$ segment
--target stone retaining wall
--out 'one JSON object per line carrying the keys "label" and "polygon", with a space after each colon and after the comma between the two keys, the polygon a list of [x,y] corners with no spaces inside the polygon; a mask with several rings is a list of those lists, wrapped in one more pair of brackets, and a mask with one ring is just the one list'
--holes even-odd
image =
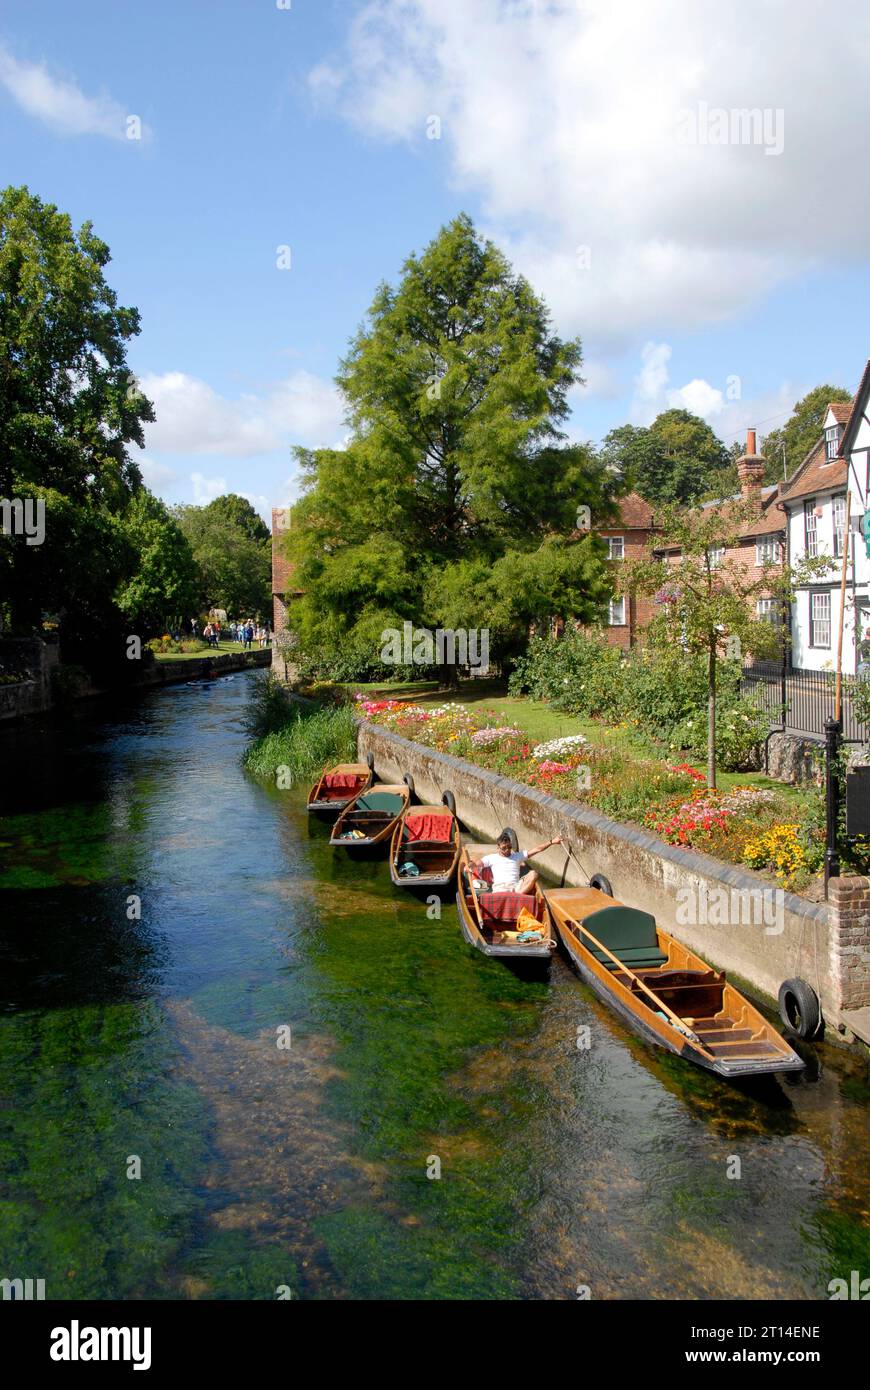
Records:
{"label": "stone retaining wall", "polygon": [[[758,875],[695,852],[670,846],[648,832],[615,822],[586,807],[561,801],[535,789],[411,742],[383,728],[360,721],[359,754],[373,753],[378,776],[392,782],[411,772],[419,799],[439,801],[444,790],[453,791],[460,819],[483,839],[492,840],[505,825],[514,826],[524,849],[561,834],[568,839],[577,859],[557,847],[547,851],[536,860],[549,880],[580,886],[596,871],[609,877],[615,896],[628,905],[652,911],[661,925],[713,964],[735,974],[759,994],[775,1001],[782,980],[799,976],[818,993],[828,1028],[837,1029],[843,1009],[856,1007],[858,999],[870,1000],[870,879],[846,878],[833,882],[831,920],[828,907],[776,889]],[[727,901],[728,925],[720,925],[716,905]]]}

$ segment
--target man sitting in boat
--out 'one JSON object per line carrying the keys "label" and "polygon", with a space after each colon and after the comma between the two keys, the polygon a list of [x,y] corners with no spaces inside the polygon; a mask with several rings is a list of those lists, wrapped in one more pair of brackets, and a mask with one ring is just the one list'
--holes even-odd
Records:
{"label": "man sitting in boat", "polygon": [[[497,853],[484,856],[479,863],[472,864],[472,871],[479,880],[483,869],[489,868],[492,878],[491,889],[493,893],[512,892],[522,894],[533,894],[538,878],[537,872],[531,868],[521,877],[521,869],[527,861],[551,847],[562,843],[562,837],[558,836],[528,851],[513,850],[511,836],[504,830],[497,840]],[[482,888],[490,886],[481,882],[475,886]]]}

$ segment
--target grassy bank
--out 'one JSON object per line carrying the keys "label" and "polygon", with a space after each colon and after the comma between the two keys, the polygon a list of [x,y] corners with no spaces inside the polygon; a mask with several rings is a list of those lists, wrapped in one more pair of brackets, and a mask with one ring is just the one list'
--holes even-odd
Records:
{"label": "grassy bank", "polygon": [[325,766],[355,759],[357,733],[353,710],[349,705],[329,706],[305,705],[291,702],[284,687],[269,672],[254,682],[245,717],[246,730],[253,740],[244,757],[244,767],[256,777],[279,780],[282,787],[287,788],[302,782],[313,782]]}

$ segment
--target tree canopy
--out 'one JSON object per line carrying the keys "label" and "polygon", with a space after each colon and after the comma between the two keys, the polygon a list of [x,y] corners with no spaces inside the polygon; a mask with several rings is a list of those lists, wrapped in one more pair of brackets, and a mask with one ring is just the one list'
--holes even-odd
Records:
{"label": "tree canopy", "polygon": [[103,273],[110,253],[87,221],[76,234],[68,216],[20,186],[0,192],[0,497],[41,500],[46,510],[45,542],[28,546],[19,535],[0,535],[3,618],[21,631],[38,626],[45,610],[93,615],[105,598],[107,615],[111,613],[111,594],[127,573],[132,554],[116,524],[142,482],[127,445],[143,443],[142,423],[153,418],[152,406],[138,390],[127,363],[127,344],[140,331],[138,310],[120,306]]}
{"label": "tree canopy", "polygon": [[197,607],[206,610],[219,607],[236,616],[266,616],[271,610],[271,555],[270,532],[249,501],[236,494],[225,494],[204,506],[184,505],[175,508],[173,516],[190,549],[197,568]]}
{"label": "tree canopy", "polygon": [[291,619],[305,649],[340,646],[376,654],[382,630],[408,620],[432,627],[489,627],[503,647],[536,612],[566,611],[588,622],[598,616],[610,590],[601,542],[589,534],[571,540],[581,506],[601,514],[613,481],[587,446],[567,444],[560,426],[568,414],[567,392],[578,380],[582,357],[579,340],[563,341],[552,332],[546,307],[493,244],[480,238],[464,214],[444,228],[422,254],[408,257],[397,287],[382,285],[342,364],[337,380],[348,404],[349,442],[344,450],[296,451],[303,473],[303,496],[294,509],[287,544],[303,597],[293,604]]}
{"label": "tree canopy", "polygon": [[628,484],[652,504],[694,503],[711,491],[723,495],[718,485],[726,479],[730,456],[723,443],[705,421],[685,409],[669,409],[659,415],[649,427],[626,425],[615,428],[605,438],[601,454],[605,463],[619,472]]}
{"label": "tree canopy", "polygon": [[199,597],[200,575],[188,540],[164,503],[142,487],[135,495],[123,519],[123,530],[135,554],[135,571],[117,592],[116,600],[132,631],[143,632],[178,628],[195,613]]}
{"label": "tree canopy", "polygon": [[770,482],[780,481],[783,476],[783,456],[788,478],[791,476],[821,436],[828,405],[833,402],[850,402],[853,396],[844,388],[824,384],[815,388],[797,402],[791,415],[785,425],[768,433],[764,438],[762,447],[767,461],[766,480]]}

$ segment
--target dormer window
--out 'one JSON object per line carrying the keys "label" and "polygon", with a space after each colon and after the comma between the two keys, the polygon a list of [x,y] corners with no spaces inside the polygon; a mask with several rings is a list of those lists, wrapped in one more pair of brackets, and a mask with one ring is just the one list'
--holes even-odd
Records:
{"label": "dormer window", "polygon": [[825,459],[826,463],[830,463],[836,459],[838,455],[842,430],[840,425],[835,423],[825,429]]}

